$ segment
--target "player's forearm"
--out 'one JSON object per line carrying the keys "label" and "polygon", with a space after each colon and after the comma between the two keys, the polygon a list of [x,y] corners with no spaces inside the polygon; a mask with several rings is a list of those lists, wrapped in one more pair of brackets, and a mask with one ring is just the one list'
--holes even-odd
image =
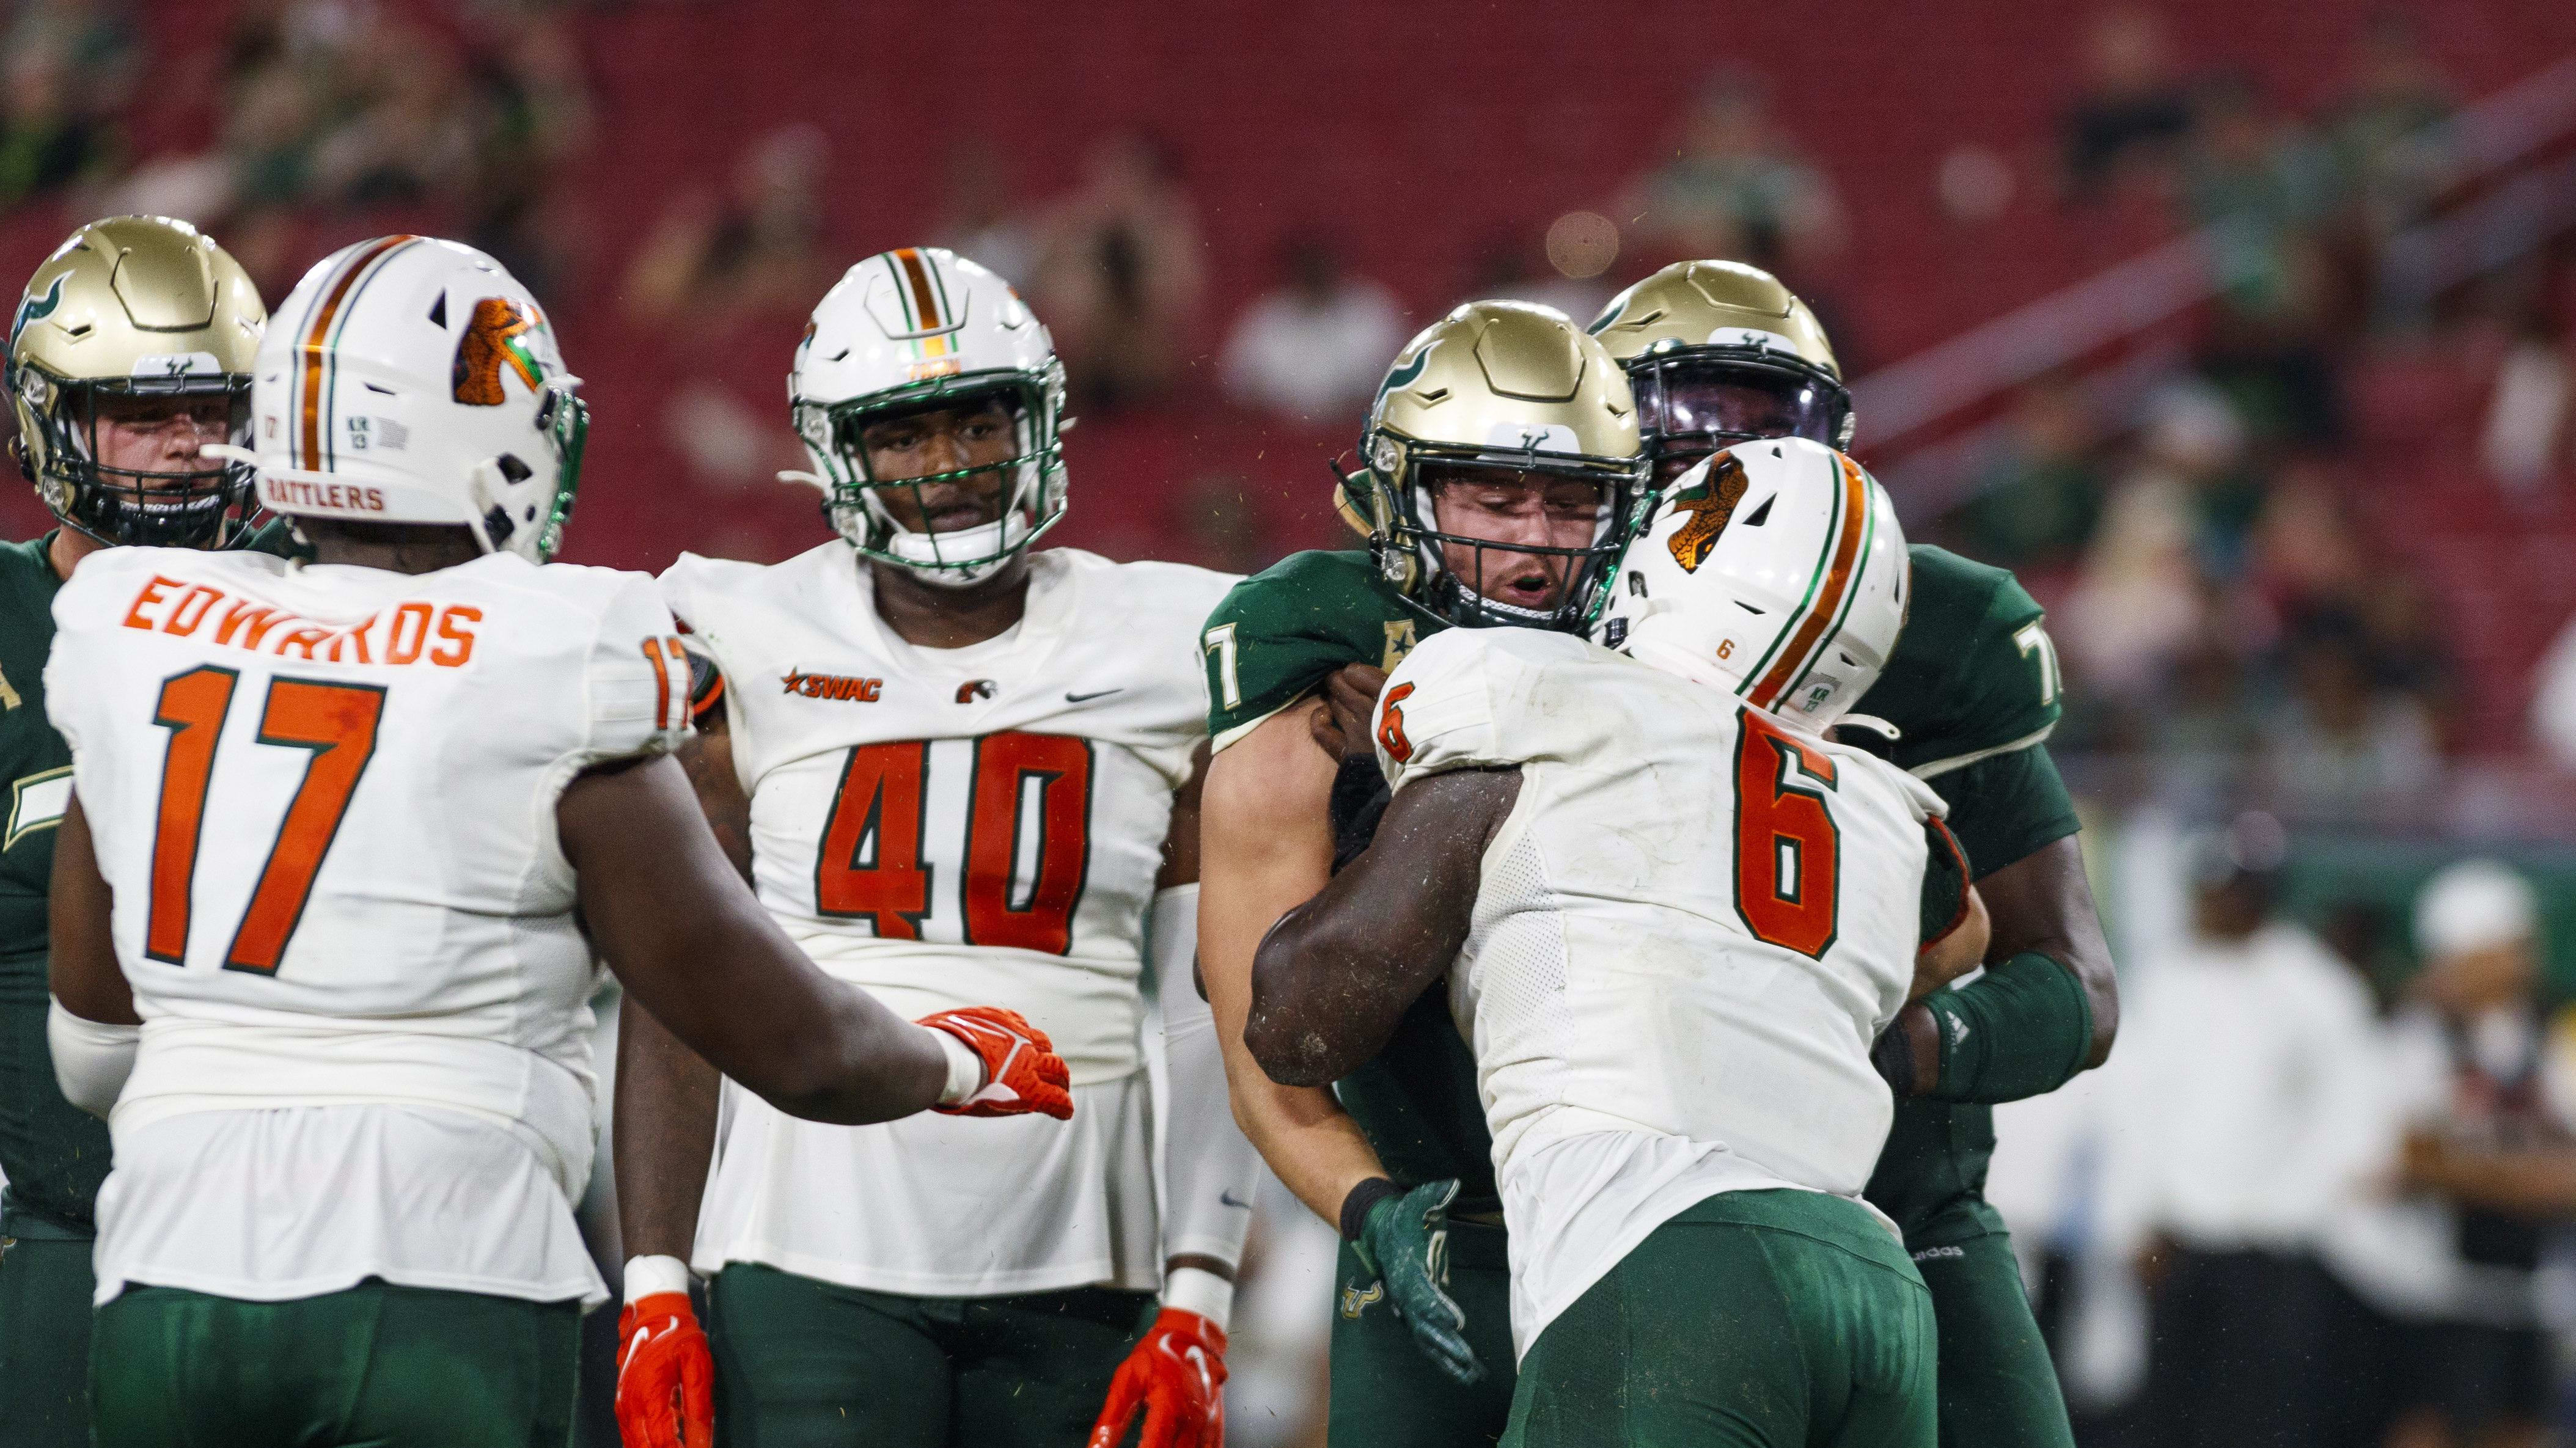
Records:
{"label": "player's forearm", "polygon": [[[1413,998],[1423,989],[1419,966],[1432,956],[1389,949],[1384,940],[1359,927],[1360,909],[1337,909],[1327,896],[1291,912],[1270,934],[1255,957],[1252,1000],[1243,1037],[1246,1049],[1271,1080],[1286,1086],[1323,1087],[1349,1074],[1383,1050]],[[1443,968],[1455,951],[1435,957]]]}
{"label": "player's forearm", "polygon": [[1252,959],[1263,935],[1281,915],[1319,890],[1330,879],[1332,840],[1328,803],[1336,762],[1310,741],[1302,711],[1292,708],[1275,715],[1210,764],[1202,816],[1198,956],[1237,1126],[1290,1191],[1326,1222],[1334,1222],[1352,1186],[1386,1172],[1362,1132],[1327,1090],[1280,1086],[1265,1075],[1243,1045],[1244,1024],[1250,1008]]}
{"label": "player's forearm", "polygon": [[2436,1168],[2418,1173],[2423,1183],[2459,1203],[2506,1213],[2537,1217],[2559,1217],[2576,1210],[2576,1147],[2558,1146],[2516,1151],[2487,1151],[2459,1148],[2445,1149]]}
{"label": "player's forearm", "polygon": [[641,1006],[708,1064],[793,1115],[846,1125],[905,1117],[935,1103],[948,1085],[949,1058],[935,1036],[896,1016],[864,992],[826,976],[789,940],[729,864],[706,829],[678,764],[662,759],[593,769],[568,786],[557,807],[560,838],[574,870],[593,944]]}
{"label": "player's forearm", "polygon": [[717,1129],[721,1077],[630,997],[621,1004],[613,1126],[613,1154],[620,1223],[626,1257],[661,1255],[689,1261]]}
{"label": "player's forearm", "polygon": [[1470,933],[1484,849],[1518,797],[1522,777],[1517,769],[1461,769],[1412,782],[1388,807],[1372,844],[1310,901],[1292,910],[1267,932],[1255,954],[1245,1045],[1272,1078],[1288,1085],[1322,1085],[1346,1075],[1382,1050],[1410,1005],[1448,970]]}
{"label": "player's forearm", "polygon": [[1342,1204],[1359,1182],[1390,1175],[1358,1125],[1328,1089],[1280,1086],[1238,1048],[1228,1058],[1235,1120],[1265,1162],[1294,1196],[1324,1221],[1338,1228]]}
{"label": "player's forearm", "polygon": [[2112,1049],[2119,1023],[2119,996],[2116,970],[2086,873],[2079,836],[2066,836],[1979,878],[1976,883],[1992,919],[1992,938],[1984,958],[1992,965],[2030,954],[2043,955],[2072,972],[2082,991],[2085,1031],[2077,1072],[2102,1065]]}

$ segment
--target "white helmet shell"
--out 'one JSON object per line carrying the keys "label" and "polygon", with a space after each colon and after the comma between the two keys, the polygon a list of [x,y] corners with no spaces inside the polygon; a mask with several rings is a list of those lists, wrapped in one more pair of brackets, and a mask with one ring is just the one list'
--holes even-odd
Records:
{"label": "white helmet shell", "polygon": [[[1006,281],[988,269],[943,248],[903,248],[874,255],[852,266],[819,302],[798,347],[788,384],[794,424],[817,471],[785,476],[820,487],[829,520],[862,554],[913,569],[928,582],[961,587],[992,575],[1064,514],[1066,483],[1058,437],[1071,422],[1063,416],[1064,378],[1049,333]],[[886,489],[936,480],[872,477],[857,432],[872,417],[980,394],[1005,396],[1016,413],[1018,436],[1013,458],[968,472],[1003,472],[1006,492],[1001,516],[992,523],[948,532],[918,534],[900,525],[879,496]]]}
{"label": "white helmet shell", "polygon": [[506,549],[540,562],[555,550],[576,482],[586,417],[543,311],[526,288],[489,256],[457,243],[403,235],[352,244],[313,267],[279,308],[259,350],[253,386],[254,446],[261,503],[280,514],[378,523],[452,524],[471,528],[487,552]]}
{"label": "white helmet shell", "polygon": [[1890,660],[1904,622],[1911,564],[1895,511],[1883,488],[1852,459],[1809,440],[1780,439],[1736,444],[1711,456],[1676,482],[1622,556],[1612,598],[1596,631],[1597,640],[1646,662],[1744,699],[1806,732],[1819,733],[1857,704]]}

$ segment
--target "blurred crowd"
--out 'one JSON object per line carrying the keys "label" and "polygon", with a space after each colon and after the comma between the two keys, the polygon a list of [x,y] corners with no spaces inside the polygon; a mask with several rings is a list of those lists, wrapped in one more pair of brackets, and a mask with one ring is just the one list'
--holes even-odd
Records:
{"label": "blurred crowd", "polygon": [[2442,824],[2447,759],[2514,752],[2549,728],[2462,707],[2479,690],[2528,688],[2538,648],[2528,645],[2512,679],[2476,678],[2457,650],[2458,619],[2411,547],[2436,527],[2489,514],[2553,525],[2571,464],[2569,340],[2576,335],[2576,248],[2539,246],[2464,288],[2428,293],[2399,240],[2459,194],[2457,101],[2410,15],[2381,13],[2354,35],[2336,98],[2309,117],[2291,113],[2247,76],[2185,70],[2154,11],[2123,8],[2097,18],[2089,40],[2089,83],[2061,115],[2063,206],[2159,206],[2205,241],[2216,296],[2151,365],[2112,376],[2051,372],[2015,395],[1932,538],[2017,572],[2050,609],[2070,697],[2060,751],[2119,758],[2125,767],[2088,782],[2125,801],[2151,800],[2202,817],[2250,797],[2297,821],[2377,827]]}
{"label": "blurred crowd", "polygon": [[373,0],[250,0],[236,7],[218,45],[189,55],[151,54],[148,81],[157,104],[219,118],[185,142],[139,153],[126,121],[147,78],[146,7],[115,0],[31,0],[16,7],[6,37],[6,88],[0,106],[0,208],[56,197],[91,215],[136,212],[178,215],[215,230],[269,296],[282,296],[317,249],[312,229],[332,217],[362,214],[466,239],[498,256],[543,292],[560,278],[579,229],[547,213],[563,189],[553,184],[595,140],[593,109],[570,13],[562,7],[498,3],[442,9],[436,26]]}
{"label": "blurred crowd", "polygon": [[[2555,1337],[2576,1327],[2576,1256],[2560,1264],[2559,1224],[2576,1221],[2576,1025],[2551,1012],[2571,982],[2548,924],[2576,895],[2576,868],[2539,861],[2528,836],[2567,837],[2576,733],[2576,593],[2512,541],[2576,539],[2576,248],[2542,239],[2459,286],[2432,286],[2408,238],[2467,196],[2459,95],[2411,13],[2392,9],[2355,27],[2327,101],[2298,109],[2253,76],[2204,68],[2149,7],[2116,7],[2087,20],[2054,134],[2026,138],[2034,163],[1962,146],[1926,182],[1953,219],[2002,215],[2024,175],[2066,216],[2133,214],[2205,239],[2215,297],[2118,368],[2050,370],[2006,397],[1953,484],[1902,497],[1914,536],[2014,570],[2049,609],[2067,711],[2052,745],[2086,807],[2133,1008],[2111,1068],[2004,1117],[1997,1197],[2016,1221],[2087,1444],[2526,1445],[2557,1418]],[[209,226],[275,299],[328,244],[395,228],[459,237],[496,254],[555,308],[659,339],[653,432],[694,488],[750,500],[801,459],[776,400],[777,328],[792,328],[855,252],[830,203],[851,162],[814,123],[734,128],[723,167],[674,176],[613,239],[569,178],[610,144],[576,6],[535,1],[242,0],[212,46],[154,55],[133,0],[18,0],[0,39],[0,211],[165,212]],[[1244,419],[1343,447],[1403,337],[1455,297],[1517,296],[1588,320],[1619,284],[1679,257],[1734,257],[1773,269],[1815,301],[1848,361],[1871,351],[1843,322],[1867,284],[1834,160],[1801,143],[1798,111],[1761,74],[1719,68],[1584,209],[1470,231],[1446,297],[1408,295],[1372,274],[1359,234],[1327,217],[1260,219],[1264,281],[1219,295],[1198,188],[1170,138],[1143,126],[1104,132],[1043,197],[989,136],[946,133],[932,240],[1010,278],[1052,327],[1085,419]],[[1248,1270],[1228,1426],[1250,1448],[1313,1436],[1332,1233],[1274,1192]],[[1241,570],[1275,558],[1280,538],[1226,472],[1164,478],[1192,560]],[[703,514],[687,547],[757,554],[773,542]],[[2504,860],[2452,865],[2458,834],[2504,837]],[[141,100],[209,124],[145,136]],[[1858,450],[1876,466],[1865,390]],[[2407,841],[2399,865],[2365,846]]]}
{"label": "blurred crowd", "polygon": [[[2170,899],[2126,923],[2121,1038],[2109,1065],[2052,1096],[1999,1108],[1992,1199],[2012,1224],[2085,1448],[2539,1448],[2576,1426],[2562,1388],[2560,1336],[2576,1326],[2576,1239],[2576,1019],[2548,984],[2551,900],[2526,869],[2494,858],[2455,859],[2431,873],[2378,922],[2343,915],[2313,929],[2287,906],[2294,840],[2271,815],[2253,814],[2163,839],[2178,866]],[[2416,967],[2390,970],[2379,928],[2400,926]]]}

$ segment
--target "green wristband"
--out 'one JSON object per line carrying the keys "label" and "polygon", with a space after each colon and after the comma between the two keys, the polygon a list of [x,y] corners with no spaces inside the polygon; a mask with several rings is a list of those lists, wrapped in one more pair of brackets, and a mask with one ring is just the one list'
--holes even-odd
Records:
{"label": "green wristband", "polygon": [[2047,1093],[2079,1073],[2090,1051],[2092,1024],[2089,999],[2073,967],[2043,953],[2025,952],[1994,966],[1966,987],[1932,993],[1921,1002],[1933,1015],[1940,1037],[1940,1069],[1930,1098],[1961,1103],[1997,1104]]}

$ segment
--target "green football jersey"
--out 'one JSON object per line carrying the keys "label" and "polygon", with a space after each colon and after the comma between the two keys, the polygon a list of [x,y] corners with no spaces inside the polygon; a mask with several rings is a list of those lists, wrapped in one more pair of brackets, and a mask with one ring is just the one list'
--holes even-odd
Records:
{"label": "green football jersey", "polygon": [[71,793],[70,750],[46,719],[43,671],[54,633],[50,607],[60,582],[46,556],[51,534],[35,540],[0,544],[0,777],[9,781],[8,816],[0,842],[0,1164],[12,1204],[63,1226],[86,1231],[110,1157],[106,1125],[63,1100],[55,1081],[45,1031],[47,1008],[47,900],[55,831]]}
{"label": "green football jersey", "polygon": [[[1932,785],[1950,805],[1950,823],[1977,874],[2009,864],[2078,829],[2071,801],[2041,744],[2059,717],[2056,662],[2039,607],[2009,574],[1924,544],[1911,548],[1914,598],[1894,659],[1855,712],[1885,719],[1900,731],[1894,759]],[[1210,617],[1203,638],[1209,672],[1210,729],[1219,748],[1314,690],[1335,670],[1358,661],[1392,669],[1418,640],[1445,625],[1407,604],[1358,550],[1299,553],[1236,586]],[[1455,1210],[1490,1213],[1499,1207],[1471,1052],[1451,1022],[1443,993],[1431,992],[1412,1005],[1384,1053],[1335,1087],[1390,1172],[1408,1183],[1455,1176],[1464,1184]],[[1981,1185],[1992,1146],[1990,1108],[1903,1100],[1870,1197],[1908,1228]]]}

